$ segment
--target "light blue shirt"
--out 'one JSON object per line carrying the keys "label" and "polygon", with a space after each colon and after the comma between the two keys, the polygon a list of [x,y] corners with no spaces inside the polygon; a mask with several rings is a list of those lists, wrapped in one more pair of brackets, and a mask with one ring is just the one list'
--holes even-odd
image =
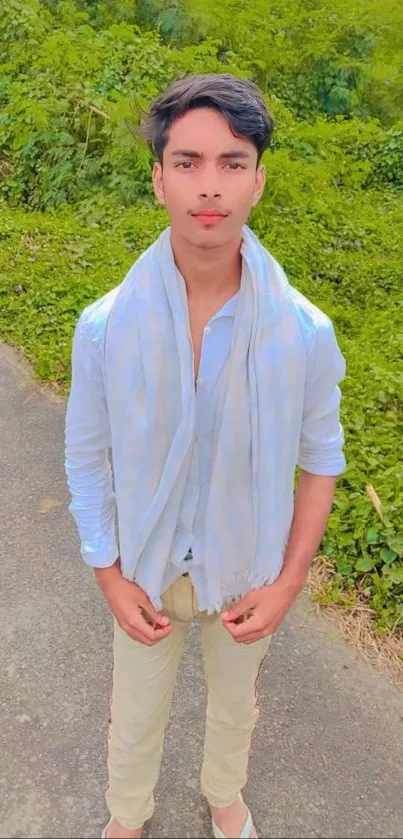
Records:
{"label": "light blue shirt", "polygon": [[[229,360],[236,307],[239,296],[239,291],[210,319],[204,330],[196,390],[196,431],[191,464],[178,521],[174,543],[163,586],[163,591],[181,574],[189,572],[197,594],[204,590],[205,583],[201,554],[201,546],[212,466],[213,446],[213,432],[222,376],[225,366]],[[193,559],[184,559],[190,547],[192,551]]]}

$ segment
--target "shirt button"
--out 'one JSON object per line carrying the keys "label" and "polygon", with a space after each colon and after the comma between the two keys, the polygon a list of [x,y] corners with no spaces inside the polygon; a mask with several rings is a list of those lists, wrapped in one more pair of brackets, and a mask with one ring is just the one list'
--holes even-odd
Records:
{"label": "shirt button", "polygon": [[198,378],[197,381],[198,386],[202,386],[204,383],[204,379],[200,378]]}
{"label": "shirt button", "polygon": [[211,327],[207,326],[208,327],[205,327],[204,331],[206,335],[209,335],[210,334],[212,330]]}

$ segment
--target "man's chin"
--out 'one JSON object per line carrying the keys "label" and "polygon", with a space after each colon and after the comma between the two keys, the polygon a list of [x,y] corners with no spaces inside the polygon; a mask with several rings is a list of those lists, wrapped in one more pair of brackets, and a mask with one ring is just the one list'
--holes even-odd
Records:
{"label": "man's chin", "polygon": [[212,228],[203,228],[197,232],[193,231],[189,231],[186,236],[189,242],[196,247],[207,250],[218,248],[226,245],[239,235],[241,235],[241,231],[235,233]]}

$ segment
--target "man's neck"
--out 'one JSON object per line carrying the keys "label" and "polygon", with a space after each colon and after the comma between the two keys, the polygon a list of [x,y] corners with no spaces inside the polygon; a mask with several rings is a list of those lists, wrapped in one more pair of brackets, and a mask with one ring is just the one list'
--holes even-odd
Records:
{"label": "man's neck", "polygon": [[221,247],[206,249],[194,246],[177,234],[171,231],[171,240],[176,264],[185,281],[188,298],[197,299],[209,298],[210,299],[219,298],[223,295],[234,294],[239,290],[241,280],[242,260],[240,249],[243,235]]}

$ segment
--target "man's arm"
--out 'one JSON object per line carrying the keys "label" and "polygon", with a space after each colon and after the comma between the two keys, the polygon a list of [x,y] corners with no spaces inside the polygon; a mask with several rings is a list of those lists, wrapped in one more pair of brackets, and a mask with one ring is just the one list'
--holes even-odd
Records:
{"label": "man's arm", "polygon": [[[346,365],[337,343],[332,323],[326,318],[318,328],[308,355],[303,415],[298,462],[301,470],[294,498],[294,513],[281,573],[274,583],[252,591],[238,602],[222,616],[224,624],[234,639],[242,643],[251,643],[276,631],[304,584],[311,564],[324,533],[332,506],[337,477],[344,471],[346,463],[343,451],[344,433],[339,414],[341,392],[338,384],[345,376]],[[251,616],[241,623],[235,623],[244,613],[251,611]]]}
{"label": "man's arm", "polygon": [[284,559],[282,571],[278,579],[293,596],[298,594],[302,589],[306,580],[310,566],[326,529],[327,523],[332,507],[337,477],[319,476],[301,471],[295,494],[293,519]]}
{"label": "man's arm", "polygon": [[281,574],[279,580],[292,591],[298,593],[303,587],[312,561],[323,536],[332,507],[337,477],[344,471],[346,463],[343,451],[344,433],[340,420],[341,391],[339,385],[346,373],[346,363],[338,345],[333,325],[326,317],[316,330],[308,353],[302,424],[298,460],[300,472],[294,499],[294,514]]}
{"label": "man's arm", "polygon": [[67,408],[65,434],[65,468],[72,499],[69,509],[75,519],[80,535],[82,556],[85,562],[94,568],[96,581],[120,627],[134,640],[147,645],[152,645],[168,635],[172,629],[170,621],[161,611],[157,612],[146,594],[136,583],[126,580],[121,573],[118,547],[115,532],[116,503],[112,479],[112,470],[107,451],[111,446],[111,433],[102,372],[100,342],[94,331],[89,332],[84,312],[77,324],[73,340],[72,365],[72,384]]}
{"label": "man's arm", "polygon": [[119,554],[115,533],[115,497],[112,484],[112,472],[107,450],[112,444],[101,367],[96,342],[90,338],[84,312],[79,319],[74,333],[72,355],[72,383],[67,407],[65,429],[65,466],[68,484],[72,498],[69,509],[76,522],[81,542],[81,554],[86,563],[94,567],[109,567],[115,562]]}

